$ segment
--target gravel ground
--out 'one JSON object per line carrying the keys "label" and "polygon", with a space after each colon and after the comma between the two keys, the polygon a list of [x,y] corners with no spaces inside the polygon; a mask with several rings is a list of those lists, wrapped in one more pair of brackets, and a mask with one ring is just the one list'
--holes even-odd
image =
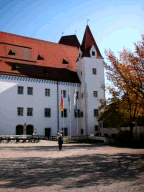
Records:
{"label": "gravel ground", "polygon": [[26,192],[58,191],[89,192],[93,191],[104,192],[115,192],[119,191],[123,192],[127,191],[131,192],[140,191],[144,191],[144,149],[138,149],[120,148],[108,146],[101,144],[63,144],[63,149],[59,152],[57,142],[51,141],[42,141],[39,143],[0,143],[0,192],[21,192],[28,191]]}

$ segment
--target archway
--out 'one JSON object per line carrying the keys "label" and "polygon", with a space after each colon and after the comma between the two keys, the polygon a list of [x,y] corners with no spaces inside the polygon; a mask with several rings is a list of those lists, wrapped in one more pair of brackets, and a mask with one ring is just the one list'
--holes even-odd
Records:
{"label": "archway", "polygon": [[17,125],[16,128],[16,135],[23,135],[23,125]]}
{"label": "archway", "polygon": [[32,135],[33,133],[33,129],[34,131],[33,126],[34,125],[27,125],[26,130],[26,135]]}

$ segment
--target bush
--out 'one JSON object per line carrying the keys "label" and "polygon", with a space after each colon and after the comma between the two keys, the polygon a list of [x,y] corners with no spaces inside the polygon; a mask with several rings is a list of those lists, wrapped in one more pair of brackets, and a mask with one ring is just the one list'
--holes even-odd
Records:
{"label": "bush", "polygon": [[114,144],[118,145],[116,146],[126,147],[141,148],[143,148],[144,146],[144,142],[140,140],[140,137],[136,135],[133,135],[132,141],[130,138],[130,131],[126,130],[124,131],[120,130],[122,131],[119,131],[119,133],[117,133],[114,139]]}

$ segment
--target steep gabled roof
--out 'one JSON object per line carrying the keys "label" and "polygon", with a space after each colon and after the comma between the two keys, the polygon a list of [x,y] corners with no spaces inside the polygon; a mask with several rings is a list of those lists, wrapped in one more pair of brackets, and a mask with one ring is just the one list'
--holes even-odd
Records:
{"label": "steep gabled roof", "polygon": [[80,45],[80,44],[76,35],[70,35],[68,36],[62,36],[60,40],[59,39],[59,44],[62,44],[76,47],[79,49]]}
{"label": "steep gabled roof", "polygon": [[[49,79],[57,81],[80,82],[76,70],[76,62],[78,55],[78,49],[75,47],[64,45],[36,39],[17,35],[7,33],[3,32],[0,32],[0,73],[19,76],[23,76],[39,78],[45,79],[49,80]],[[12,65],[15,63],[19,68],[19,71],[13,70]],[[48,76],[44,73],[44,69],[51,72]],[[64,59],[68,64],[62,64]],[[13,53],[12,55],[8,52]]]}
{"label": "steep gabled roof", "polygon": [[91,46],[93,45],[95,48],[97,52],[97,57],[99,58],[103,58],[95,41],[92,34],[90,29],[88,25],[87,24],[86,28],[82,43],[81,47],[82,53],[83,51],[82,57],[90,57],[90,55],[89,51]]}

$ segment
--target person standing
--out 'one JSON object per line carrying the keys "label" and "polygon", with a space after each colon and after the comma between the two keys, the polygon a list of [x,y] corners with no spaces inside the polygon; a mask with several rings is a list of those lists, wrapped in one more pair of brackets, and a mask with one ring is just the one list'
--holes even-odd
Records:
{"label": "person standing", "polygon": [[62,150],[63,138],[61,134],[60,135],[58,139],[59,149],[60,150]]}

